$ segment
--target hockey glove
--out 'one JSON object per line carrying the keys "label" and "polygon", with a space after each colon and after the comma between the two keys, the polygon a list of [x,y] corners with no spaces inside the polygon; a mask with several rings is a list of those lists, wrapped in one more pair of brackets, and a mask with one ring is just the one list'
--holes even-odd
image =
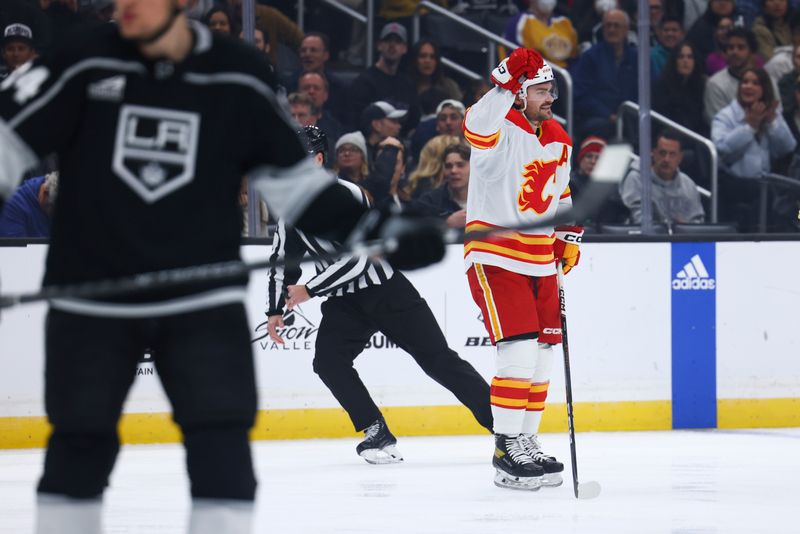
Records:
{"label": "hockey glove", "polygon": [[541,55],[534,50],[523,48],[518,48],[513,51],[509,57],[501,61],[491,73],[491,81],[496,85],[514,93],[518,92],[523,82],[527,79],[535,77],[538,71],[543,65],[543,60]]}
{"label": "hockey glove", "polygon": [[556,239],[554,243],[554,253],[556,261],[561,263],[563,267],[563,272],[565,275],[574,267],[578,264],[580,256],[580,251],[579,247],[582,240],[583,231],[583,227],[577,226],[562,226],[555,229]]}

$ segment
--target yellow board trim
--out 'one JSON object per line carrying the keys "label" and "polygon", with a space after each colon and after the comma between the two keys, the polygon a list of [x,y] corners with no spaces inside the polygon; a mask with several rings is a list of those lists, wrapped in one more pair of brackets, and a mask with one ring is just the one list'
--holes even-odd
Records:
{"label": "yellow board trim", "polygon": [[[252,440],[303,439],[351,437],[357,436],[346,413],[341,408],[260,410],[251,436]],[[672,426],[670,401],[577,402],[574,407],[576,431],[631,431],[670,430]],[[479,426],[466,407],[460,406],[383,407],[382,411],[388,421],[393,433],[400,436],[456,435],[485,434],[486,430]],[[724,399],[718,401],[718,428],[743,428],[800,427],[800,398],[780,399]],[[120,425],[121,441],[126,444],[173,443],[182,441],[180,432],[167,413],[139,413],[123,415]],[[0,449],[40,448],[44,446],[51,429],[45,417],[0,417]],[[543,415],[541,432],[567,432],[566,406],[561,403],[548,403]]]}
{"label": "yellow board trim", "polygon": [[717,399],[717,427],[722,429],[751,428],[800,427],[800,398],[774,398],[770,399]]}

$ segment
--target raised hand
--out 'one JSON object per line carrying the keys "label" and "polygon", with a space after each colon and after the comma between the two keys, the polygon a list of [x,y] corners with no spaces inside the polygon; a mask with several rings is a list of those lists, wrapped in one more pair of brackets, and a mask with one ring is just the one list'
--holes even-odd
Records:
{"label": "raised hand", "polygon": [[543,60],[540,54],[534,50],[523,48],[518,48],[513,51],[509,57],[501,61],[491,74],[491,81],[498,86],[513,92],[517,92],[520,88],[522,83],[527,79],[535,77],[537,72],[543,65]]}

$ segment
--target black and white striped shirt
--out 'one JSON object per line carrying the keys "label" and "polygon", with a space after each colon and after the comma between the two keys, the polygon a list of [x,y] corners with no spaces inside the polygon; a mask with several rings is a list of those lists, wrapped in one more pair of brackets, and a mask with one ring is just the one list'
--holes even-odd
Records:
{"label": "black and white striped shirt", "polygon": [[[284,257],[299,258],[308,253],[314,260],[317,274],[305,283],[308,293],[312,296],[341,296],[368,287],[379,285],[391,278],[394,272],[387,262],[380,260],[372,260],[366,257],[351,256],[334,257],[341,244],[308,235],[297,229],[287,229],[284,222],[280,220],[273,239],[273,251],[270,259],[274,261]],[[267,316],[282,314],[285,306],[286,287],[296,284],[302,273],[298,265],[288,265],[284,267],[271,267],[268,272]],[[351,183],[340,179],[339,183],[348,188],[364,207],[369,207],[369,201],[362,189]]]}

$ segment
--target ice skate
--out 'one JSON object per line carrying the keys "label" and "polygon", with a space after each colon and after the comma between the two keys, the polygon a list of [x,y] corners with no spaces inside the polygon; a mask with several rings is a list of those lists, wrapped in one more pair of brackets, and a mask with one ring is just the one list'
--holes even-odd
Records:
{"label": "ice skate", "polygon": [[357,453],[370,464],[385,464],[398,463],[403,461],[402,455],[396,446],[397,440],[394,435],[390,432],[382,416],[365,430],[365,439],[357,445]]}
{"label": "ice skate", "polygon": [[492,463],[496,470],[494,481],[496,486],[519,490],[534,491],[539,490],[544,471],[525,451],[521,442],[516,436],[497,434],[495,438],[495,450]]}
{"label": "ice skate", "polygon": [[557,487],[563,483],[562,473],[564,468],[563,464],[557,461],[555,457],[547,455],[542,452],[541,445],[536,434],[520,434],[519,439],[526,453],[532,458],[535,463],[543,469],[544,473],[542,477],[542,486]]}

